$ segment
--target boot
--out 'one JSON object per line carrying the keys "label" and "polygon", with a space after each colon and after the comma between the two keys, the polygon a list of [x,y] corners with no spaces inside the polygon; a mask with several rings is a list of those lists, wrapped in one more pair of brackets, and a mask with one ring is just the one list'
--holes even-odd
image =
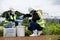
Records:
{"label": "boot", "polygon": [[42,33],[42,31],[38,31],[37,34],[37,36],[40,36]]}
{"label": "boot", "polygon": [[29,36],[37,36],[37,30],[33,30],[33,34]]}

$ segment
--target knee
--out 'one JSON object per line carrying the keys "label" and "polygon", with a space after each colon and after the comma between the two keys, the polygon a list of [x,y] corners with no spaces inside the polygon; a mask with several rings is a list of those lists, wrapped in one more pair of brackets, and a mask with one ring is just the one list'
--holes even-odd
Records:
{"label": "knee", "polygon": [[36,30],[40,30],[39,31],[43,30],[43,27],[41,27]]}

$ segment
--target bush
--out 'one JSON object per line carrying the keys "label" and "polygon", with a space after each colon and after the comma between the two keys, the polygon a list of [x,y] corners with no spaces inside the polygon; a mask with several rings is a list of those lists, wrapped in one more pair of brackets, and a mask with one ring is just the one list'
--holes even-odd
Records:
{"label": "bush", "polygon": [[60,24],[58,24],[52,21],[51,23],[50,21],[50,23],[46,25],[45,29],[43,29],[43,34],[60,34]]}
{"label": "bush", "polygon": [[32,34],[32,32],[31,31],[27,29],[26,31],[25,29],[25,36],[28,36]]}
{"label": "bush", "polygon": [[30,26],[29,25],[29,21],[27,17],[23,19],[22,25],[26,27]]}
{"label": "bush", "polygon": [[3,36],[3,29],[0,29],[0,36]]}

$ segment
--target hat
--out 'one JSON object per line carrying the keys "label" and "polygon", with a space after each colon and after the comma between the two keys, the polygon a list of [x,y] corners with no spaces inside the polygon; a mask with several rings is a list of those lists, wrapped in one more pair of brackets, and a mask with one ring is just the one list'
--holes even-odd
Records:
{"label": "hat", "polygon": [[12,11],[14,11],[14,8],[8,8]]}
{"label": "hat", "polygon": [[35,9],[32,8],[29,8],[28,11],[30,12]]}

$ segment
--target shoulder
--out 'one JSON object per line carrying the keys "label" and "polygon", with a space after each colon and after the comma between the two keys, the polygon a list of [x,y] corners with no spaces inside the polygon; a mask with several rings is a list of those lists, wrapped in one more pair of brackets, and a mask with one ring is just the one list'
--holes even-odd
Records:
{"label": "shoulder", "polygon": [[34,15],[38,15],[37,11],[36,13],[35,11]]}

